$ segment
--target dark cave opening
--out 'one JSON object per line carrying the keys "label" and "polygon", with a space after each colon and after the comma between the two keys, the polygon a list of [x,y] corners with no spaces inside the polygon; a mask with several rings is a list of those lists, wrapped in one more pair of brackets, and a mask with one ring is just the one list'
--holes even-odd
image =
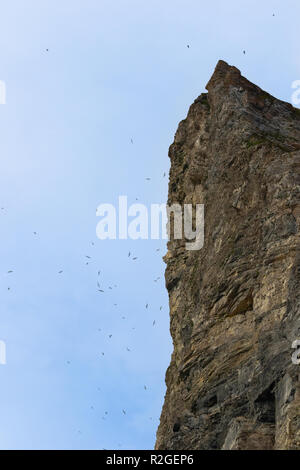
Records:
{"label": "dark cave opening", "polygon": [[276,413],[275,403],[274,382],[258,396],[254,403],[255,413],[257,421],[264,423],[275,423],[275,419]]}

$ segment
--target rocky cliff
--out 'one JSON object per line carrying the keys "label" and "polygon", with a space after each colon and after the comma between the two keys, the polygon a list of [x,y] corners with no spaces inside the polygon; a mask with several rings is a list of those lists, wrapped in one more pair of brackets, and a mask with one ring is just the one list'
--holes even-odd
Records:
{"label": "rocky cliff", "polygon": [[300,365],[293,365],[291,345],[296,338],[300,339],[300,111],[287,103],[277,99],[242,77],[238,69],[220,60],[206,88],[208,93],[200,95],[191,106],[186,119],[180,123],[169,152],[171,163],[168,203],[197,203],[205,205],[205,239],[203,248],[198,251],[186,251],[184,240],[171,240],[168,244],[166,278],[170,307],[170,328],[174,346],[171,362],[166,374],[167,391],[157,434],[156,449],[300,449]]}

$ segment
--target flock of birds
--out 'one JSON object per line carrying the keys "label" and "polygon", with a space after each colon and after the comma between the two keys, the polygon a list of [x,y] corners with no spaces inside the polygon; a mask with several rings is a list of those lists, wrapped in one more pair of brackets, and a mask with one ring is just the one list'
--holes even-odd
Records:
{"label": "flock of birds", "polygon": [[[101,270],[97,270],[97,279],[96,281],[97,291],[103,294],[106,292],[103,288],[102,283],[100,283],[101,274]],[[92,262],[93,257],[88,254],[84,255],[85,259],[85,264],[88,265]],[[133,261],[138,260],[138,257],[134,255],[130,250],[126,256]],[[117,287],[116,283],[108,286],[108,290],[112,290]],[[106,410],[101,419],[105,421],[109,413]],[[15,271],[13,269],[9,269],[7,272],[8,275],[12,275]],[[64,272],[63,268],[56,272],[58,275],[62,275]],[[160,275],[152,281],[156,283],[161,279]],[[125,351],[129,353],[133,351],[126,345]],[[71,366],[72,362],[70,360],[66,360],[67,366]],[[148,310],[150,305],[147,302],[145,305],[145,309]],[[33,232],[34,237],[38,237],[38,231]],[[123,415],[127,415],[126,411],[123,407],[122,412]],[[108,335],[109,340],[114,336],[110,333]],[[156,324],[155,318],[152,323],[153,328]],[[160,248],[156,248],[154,252],[160,252]],[[159,308],[159,311],[162,311],[163,307],[162,304]],[[148,387],[144,384],[144,390],[147,391]],[[118,307],[118,303],[113,303],[114,307]],[[122,320],[126,320],[126,316],[121,316]],[[95,409],[94,406],[90,406],[91,411]],[[5,211],[5,207],[1,207],[1,211]],[[95,242],[91,242],[91,246],[95,246]],[[82,434],[82,430],[78,430],[78,434]],[[102,350],[101,356],[105,356],[105,354]],[[97,389],[100,393],[101,389],[102,388],[98,387]],[[166,175],[166,172],[163,173],[163,179]],[[100,332],[103,330],[99,327],[98,331]],[[149,182],[152,178],[146,178]],[[149,416],[149,420],[152,420],[153,418]],[[11,287],[6,288],[10,291]],[[134,139],[131,139],[132,144]],[[136,328],[131,328],[134,330]]]}
{"label": "flock of birds", "polygon": [[[104,293],[105,292],[100,283],[97,279],[97,288],[98,292]],[[134,261],[138,259],[138,256],[133,256],[131,251],[129,251],[127,257]],[[105,411],[104,415],[100,418],[103,420],[106,420],[108,416],[108,411]],[[127,411],[123,408],[121,413],[125,416],[127,415]],[[111,289],[118,287],[115,283],[113,286],[109,286],[108,289],[113,290]],[[86,259],[90,260],[93,258],[89,255],[85,255]],[[130,353],[131,349],[126,345],[126,352]],[[97,274],[98,278],[101,276],[101,270],[98,270]],[[149,303],[145,303],[145,309],[147,310],[149,307]],[[162,278],[158,277],[152,281],[157,282]],[[152,324],[153,328],[156,324],[156,320],[153,320]],[[110,339],[114,336],[112,334],[108,334],[108,338]],[[144,390],[147,391],[148,387],[144,384]],[[163,307],[162,304],[159,308],[160,311],[162,311]],[[71,365],[71,361],[67,361],[67,365]],[[101,355],[105,357],[105,354],[102,350]],[[160,252],[160,248],[158,248],[154,251]],[[94,410],[95,409],[93,405],[89,409]],[[122,316],[122,320],[124,320],[127,318],[124,316]],[[102,388],[98,387],[98,391],[100,392]],[[59,275],[63,273],[63,271],[59,271]],[[98,330],[100,333],[102,330],[100,327]],[[114,303],[114,307],[118,305],[117,303]],[[153,419],[152,417],[149,417],[149,421]],[[82,431],[78,431],[79,434],[82,434]],[[89,264],[88,260],[85,264]],[[91,245],[94,245],[93,241]],[[164,172],[164,176],[166,175]]]}
{"label": "flock of birds", "polygon": [[[97,281],[97,288],[100,293],[106,292],[100,287],[102,287],[98,279]],[[129,250],[128,254],[128,258],[130,258],[134,261],[139,258],[136,256],[132,256],[132,254]],[[91,258],[89,255],[85,255],[87,260],[86,263],[88,265]],[[105,411],[104,416],[101,417],[104,421],[108,415],[108,411]],[[13,274],[14,270],[9,270],[6,274]],[[58,273],[59,275],[63,274],[64,270],[59,270]],[[71,360],[66,360],[67,365],[71,365]],[[122,414],[125,415],[127,414],[125,409],[122,409]],[[127,345],[126,350],[127,352],[131,352],[131,350]],[[102,271],[98,270],[98,278],[100,277]],[[161,277],[157,277],[154,281],[155,282],[159,281]],[[133,138],[130,139],[131,144],[135,144]],[[155,326],[157,321],[154,319],[152,325]],[[148,309],[150,304],[146,303],[145,308]],[[146,181],[150,181],[152,179],[147,176]],[[109,333],[108,337],[111,339],[113,335]],[[144,384],[144,390],[147,391],[147,386]],[[35,231],[32,233],[37,237],[37,232]],[[186,48],[190,49],[190,45],[188,43]],[[111,290],[114,288],[110,285],[108,288]],[[163,172],[163,177],[165,177],[167,173]],[[91,410],[94,410],[94,406],[90,406]],[[81,430],[77,430],[79,434],[82,434]],[[46,48],[46,52],[49,53],[49,48]],[[243,54],[246,55],[246,50],[243,50]],[[106,354],[102,351],[101,354],[103,356]],[[4,207],[1,207],[1,211],[5,209]],[[162,310],[163,306],[160,306],[160,311]],[[157,253],[161,249],[156,249]],[[101,390],[98,386],[98,391],[102,391]],[[8,288],[9,292],[11,289],[9,286]],[[122,319],[124,320],[126,317],[123,316]],[[152,416],[148,419],[152,420]],[[273,18],[275,15],[273,12]],[[114,287],[118,287],[115,284]],[[118,306],[115,303],[114,306]],[[91,244],[94,245],[94,243]],[[98,330],[101,331],[101,329]]]}
{"label": "flock of birds", "polygon": [[[190,46],[188,43],[186,47],[187,47],[189,50]],[[49,50],[50,49],[46,48],[46,52],[49,52]],[[247,51],[243,50],[243,54],[246,54],[246,52]],[[275,13],[273,13],[272,16],[275,17]],[[131,142],[133,145],[133,141],[131,138]]]}

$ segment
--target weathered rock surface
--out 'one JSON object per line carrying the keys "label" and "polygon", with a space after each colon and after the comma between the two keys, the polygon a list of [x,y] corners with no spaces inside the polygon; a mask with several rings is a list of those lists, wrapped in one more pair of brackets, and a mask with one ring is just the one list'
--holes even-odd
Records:
{"label": "weathered rock surface", "polygon": [[300,366],[292,363],[292,342],[300,336],[300,111],[289,104],[276,99],[241,76],[239,70],[220,60],[207,86],[208,93],[200,95],[190,107],[187,118],[180,123],[169,152],[171,163],[168,203],[197,203],[205,205],[205,243],[200,251],[186,251],[184,240],[171,240],[168,244],[166,278],[170,307],[170,326],[174,347],[171,362],[166,374],[167,391],[157,434],[156,449],[300,449]]}

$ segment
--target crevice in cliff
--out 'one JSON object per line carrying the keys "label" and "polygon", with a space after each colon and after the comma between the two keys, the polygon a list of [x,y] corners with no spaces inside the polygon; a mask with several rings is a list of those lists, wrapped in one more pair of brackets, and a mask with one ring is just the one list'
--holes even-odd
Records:
{"label": "crevice in cliff", "polygon": [[254,403],[255,415],[257,421],[263,423],[271,423],[275,424],[276,413],[275,398],[275,394],[274,390],[275,384],[274,381],[270,386],[263,391],[256,399]]}

